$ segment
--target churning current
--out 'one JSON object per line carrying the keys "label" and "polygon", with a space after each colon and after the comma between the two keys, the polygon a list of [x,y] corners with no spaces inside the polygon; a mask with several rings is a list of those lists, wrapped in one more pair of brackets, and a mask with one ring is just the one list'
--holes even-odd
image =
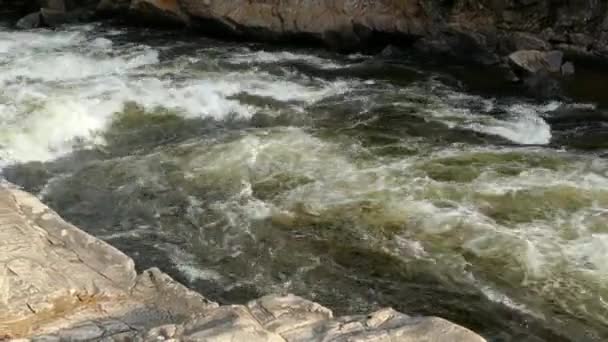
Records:
{"label": "churning current", "polygon": [[494,341],[607,341],[608,334],[608,162],[596,136],[605,121],[552,124],[556,111],[600,112],[592,103],[541,102],[517,96],[467,90],[467,83],[440,68],[426,66],[406,57],[395,59],[366,55],[337,55],[320,50],[221,42],[177,32],[160,32],[85,25],[54,30],[18,31],[0,28],[0,165],[3,177],[36,194],[68,220],[128,253],[141,268],[157,266],[214,300],[224,303],[242,302],[270,292],[291,292],[316,300],[341,313],[361,312],[388,305],[413,315],[439,315],[469,327]]}

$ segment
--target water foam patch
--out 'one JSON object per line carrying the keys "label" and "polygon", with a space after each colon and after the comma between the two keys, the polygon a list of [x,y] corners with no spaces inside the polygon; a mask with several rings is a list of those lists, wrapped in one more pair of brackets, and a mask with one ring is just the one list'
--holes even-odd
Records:
{"label": "water foam patch", "polygon": [[543,119],[543,115],[559,107],[559,102],[553,102],[543,105],[538,105],[524,102],[514,105],[498,103],[493,99],[461,93],[431,79],[422,84],[414,84],[401,90],[401,94],[410,101],[398,100],[394,105],[409,107],[416,104],[421,97],[428,103],[422,110],[425,115],[441,122],[451,128],[461,128],[487,134],[496,135],[518,144],[525,145],[544,145],[550,143],[552,136],[550,125]]}
{"label": "water foam patch", "polygon": [[234,54],[228,59],[229,63],[238,64],[271,64],[280,63],[299,62],[309,64],[322,69],[336,69],[348,66],[348,65],[339,64],[334,61],[310,54],[306,54],[294,53],[286,51],[267,51],[261,50],[259,51],[248,51]]}
{"label": "water foam patch", "polygon": [[[0,158],[11,161],[46,161],[67,153],[76,145],[80,148],[104,143],[100,133],[107,128],[115,113],[121,112],[125,103],[135,103],[148,112],[163,108],[188,118],[210,118],[221,120],[230,117],[249,118],[259,110],[256,105],[240,101],[238,95],[251,95],[305,106],[328,97],[345,93],[350,85],[343,81],[326,81],[297,74],[285,75],[274,75],[256,70],[237,72],[223,72],[215,69],[207,70],[195,60],[174,59],[162,61],[158,50],[145,45],[114,43],[114,34],[96,37],[86,28],[64,32],[43,31],[25,32],[0,31],[0,49],[12,51],[0,57],[4,63],[0,67],[0,84],[4,86],[0,98],[0,108],[3,113],[0,123],[0,130],[4,133],[0,140]],[[19,45],[22,38],[28,43]]]}

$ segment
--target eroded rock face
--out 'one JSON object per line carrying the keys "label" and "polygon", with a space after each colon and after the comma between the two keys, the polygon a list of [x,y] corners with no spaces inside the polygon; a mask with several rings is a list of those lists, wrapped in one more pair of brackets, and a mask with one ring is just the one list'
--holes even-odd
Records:
{"label": "eroded rock face", "polygon": [[418,47],[427,52],[438,52],[461,57],[471,55],[473,60],[487,64],[498,61],[483,54],[497,54],[506,55],[517,50],[542,50],[561,49],[574,53],[603,58],[608,56],[608,2],[593,0],[567,0],[561,1],[539,0],[523,1],[501,0],[483,0],[479,1],[461,0],[450,1],[436,0],[203,0],[102,0],[99,5],[100,11],[129,11],[148,15],[153,7],[160,21],[167,13],[176,14],[183,22],[220,35],[228,34],[268,40],[302,38],[319,40],[335,48],[354,49],[378,44],[409,45],[420,40]]}
{"label": "eroded rock face", "polygon": [[24,192],[9,184],[0,184],[0,309],[0,340],[19,339],[23,341],[220,341],[277,342],[332,341],[385,341],[484,342],[482,338],[467,329],[439,318],[431,317],[414,318],[389,309],[384,309],[368,315],[350,316],[335,318],[330,310],[318,304],[293,295],[282,296],[270,295],[243,305],[221,306],[186,288],[159,270],[154,268],[137,275],[131,259],[111,246],[91,236],[66,222],[32,195]]}

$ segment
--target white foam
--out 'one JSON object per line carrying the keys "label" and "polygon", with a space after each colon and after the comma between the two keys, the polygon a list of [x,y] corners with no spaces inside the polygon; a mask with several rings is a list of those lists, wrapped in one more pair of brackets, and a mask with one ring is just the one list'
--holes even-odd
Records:
{"label": "white foam", "polygon": [[512,118],[505,120],[489,120],[485,123],[477,122],[463,126],[476,131],[490,134],[500,136],[516,143],[524,145],[528,145],[535,144],[542,145],[550,143],[552,135],[550,125],[545,122],[534,108],[519,105],[516,109],[512,111]]}
{"label": "white foam", "polygon": [[330,82],[291,74],[288,79],[255,70],[233,73],[183,69],[194,63],[176,59],[177,67],[171,63],[160,63],[158,51],[145,45],[128,45],[114,46],[110,36],[89,38],[86,31],[91,28],[84,27],[82,31],[55,32],[51,31],[22,32],[0,31],[0,50],[11,52],[0,56],[0,84],[3,88],[0,98],[0,109],[3,115],[0,119],[0,158],[9,161],[47,161],[71,151],[76,141],[88,146],[102,144],[101,133],[113,119],[114,113],[121,111],[125,102],[134,102],[150,111],[162,106],[188,118],[208,117],[220,120],[230,117],[250,118],[258,109],[239,100],[234,96],[245,94],[271,98],[281,101],[308,104],[348,91],[349,85],[342,81]]}
{"label": "white foam", "polygon": [[26,32],[4,31],[0,30],[0,59],[4,60],[8,57],[18,55],[24,53],[30,53],[39,49],[50,50],[70,46],[74,46],[85,40],[85,35],[79,32],[73,32],[69,31],[65,32],[41,31],[33,32]]}
{"label": "white foam", "polygon": [[258,51],[249,51],[232,55],[228,60],[230,63],[237,64],[271,64],[285,62],[302,62],[310,64],[323,69],[335,69],[345,67],[345,65],[339,64],[332,60],[323,58],[309,54],[301,54],[284,51],[278,51],[272,52],[262,50]]}
{"label": "white foam", "polygon": [[[432,89],[415,84],[401,91],[408,96],[416,98],[421,97],[430,102],[429,107],[424,109],[425,114],[436,119],[451,128],[461,128],[502,137],[513,142],[524,145],[542,145],[550,143],[552,137],[550,125],[541,117],[546,113],[559,107],[559,102],[552,102],[545,105],[538,105],[526,103],[506,106],[497,104],[494,100],[478,96],[461,93],[448,88],[446,86],[429,81]],[[508,114],[503,117],[497,117],[491,112],[497,108],[504,111]],[[398,101],[395,105],[412,106],[409,102]]]}

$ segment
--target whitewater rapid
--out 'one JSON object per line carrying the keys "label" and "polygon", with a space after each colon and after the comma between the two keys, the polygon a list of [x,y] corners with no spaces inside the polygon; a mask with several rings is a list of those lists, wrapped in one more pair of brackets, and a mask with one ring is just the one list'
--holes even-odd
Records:
{"label": "whitewater rapid", "polygon": [[[271,74],[259,69],[256,65],[291,62],[309,63],[317,67],[333,69],[353,65],[348,63],[339,63],[316,56],[286,52],[247,51],[210,54],[206,51],[192,51],[173,60],[160,60],[161,50],[143,44],[129,43],[114,44],[112,39],[120,35],[120,31],[97,32],[95,25],[73,27],[62,31],[49,31],[15,32],[5,29],[0,34],[0,85],[3,89],[0,99],[1,120],[0,156],[6,161],[47,161],[70,152],[73,148],[103,143],[100,133],[108,126],[114,115],[122,110],[125,103],[132,102],[151,110],[160,107],[174,110],[186,117],[209,117],[220,120],[229,117],[247,118],[266,109],[237,100],[238,95],[250,95],[274,99],[295,107],[312,104],[337,95],[363,93],[365,103],[375,96],[395,97],[395,104],[400,105],[400,97],[424,97],[433,102],[422,114],[428,119],[439,120],[445,124],[497,135],[521,144],[548,144],[551,138],[551,129],[541,117],[547,108],[531,105],[523,105],[501,108],[508,116],[499,120],[488,114],[496,109],[491,99],[469,97],[439,84],[429,83],[398,89],[386,84],[348,79],[329,81],[307,77],[285,70],[281,75]],[[216,67],[225,61],[230,64],[253,67],[227,73]],[[486,107],[475,110],[470,109],[467,102],[487,102]],[[200,72],[195,69],[204,64],[206,71]]]}
{"label": "whitewater rapid", "polygon": [[[374,55],[341,56],[314,50],[286,50],[261,45],[174,39],[170,32],[133,37],[133,31],[94,24],[51,30],[18,31],[0,28],[0,165],[6,178],[32,188],[60,214],[131,254],[141,266],[151,260],[173,267],[190,286],[213,290],[229,299],[255,292],[294,291],[344,306],[404,305],[411,311],[429,310],[431,314],[465,313],[455,318],[465,322],[474,316],[492,315],[497,311],[486,300],[527,316],[519,322],[503,314],[481,328],[493,336],[539,336],[546,330],[563,332],[571,340],[600,341],[608,324],[608,163],[594,154],[553,147],[555,132],[547,120],[557,108],[573,104],[471,93],[434,72],[407,65],[408,81],[371,70],[390,68]],[[541,321],[539,330],[532,331],[530,319]],[[419,296],[432,304],[415,302]],[[448,306],[461,298],[458,308]]]}

